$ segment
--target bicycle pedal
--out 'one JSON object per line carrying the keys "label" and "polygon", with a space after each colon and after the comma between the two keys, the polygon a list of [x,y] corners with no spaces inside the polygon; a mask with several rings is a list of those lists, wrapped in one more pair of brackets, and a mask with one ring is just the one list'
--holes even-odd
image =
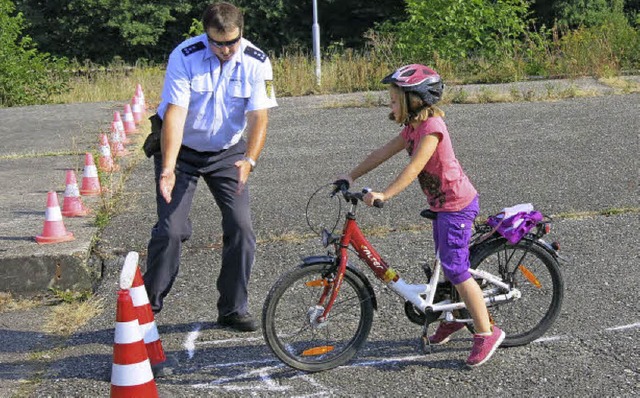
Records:
{"label": "bicycle pedal", "polygon": [[428,336],[424,335],[421,338],[421,347],[424,354],[431,354],[433,351],[431,344],[429,340]]}

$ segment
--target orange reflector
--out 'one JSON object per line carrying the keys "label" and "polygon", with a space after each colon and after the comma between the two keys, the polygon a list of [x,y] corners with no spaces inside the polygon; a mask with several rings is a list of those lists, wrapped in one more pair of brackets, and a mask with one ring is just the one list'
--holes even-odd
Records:
{"label": "orange reflector", "polygon": [[334,349],[334,346],[318,346],[320,347],[316,347],[308,349],[302,352],[302,356],[314,356],[326,354]]}
{"label": "orange reflector", "polygon": [[305,285],[309,287],[324,287],[328,286],[328,282],[324,279],[318,279],[320,280],[315,280],[306,282]]}
{"label": "orange reflector", "polygon": [[518,267],[527,280],[531,283],[537,288],[541,288],[542,286],[538,279],[535,276],[532,272],[523,265],[522,264]]}

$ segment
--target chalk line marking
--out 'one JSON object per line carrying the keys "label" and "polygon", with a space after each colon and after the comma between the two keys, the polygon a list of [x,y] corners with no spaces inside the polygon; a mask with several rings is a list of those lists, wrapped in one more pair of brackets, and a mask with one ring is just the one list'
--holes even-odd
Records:
{"label": "chalk line marking", "polygon": [[221,345],[230,343],[247,342],[263,341],[265,340],[261,337],[253,337],[249,338],[236,338],[221,340],[213,340],[198,342],[195,344],[200,345]]}
{"label": "chalk line marking", "polygon": [[193,331],[188,334],[185,340],[184,347],[187,351],[187,352],[189,359],[192,359],[194,355],[195,351],[195,342],[199,336],[200,334],[200,325],[197,325]]}
{"label": "chalk line marking", "polygon": [[630,329],[635,328],[640,328],[640,322],[638,323],[614,327],[607,328],[604,330],[609,331],[614,331]]}
{"label": "chalk line marking", "polygon": [[532,343],[541,343],[555,341],[564,340],[569,338],[569,336],[563,335],[557,335],[559,336],[555,336],[541,337],[533,341]]}
{"label": "chalk line marking", "polygon": [[[214,389],[221,388],[228,391],[259,390],[273,392],[280,392],[290,390],[292,386],[282,386],[275,382],[270,376],[269,372],[283,367],[285,365],[277,365],[275,366],[268,366],[246,372],[233,377],[223,377],[212,381],[208,383],[203,383],[192,385],[193,388],[202,389]],[[257,376],[259,378],[261,383],[256,384],[252,383],[245,386],[228,384],[230,383],[247,381],[256,377]]]}

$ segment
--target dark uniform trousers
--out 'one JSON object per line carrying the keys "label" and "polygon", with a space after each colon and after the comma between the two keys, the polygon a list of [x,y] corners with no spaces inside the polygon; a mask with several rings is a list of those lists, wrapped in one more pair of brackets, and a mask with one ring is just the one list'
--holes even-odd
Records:
{"label": "dark uniform trousers", "polygon": [[228,315],[233,313],[246,314],[248,307],[247,288],[254,259],[256,239],[253,231],[249,203],[249,194],[247,185],[239,195],[237,189],[238,170],[234,164],[243,158],[246,148],[246,142],[243,140],[226,150],[218,152],[199,152],[185,146],[180,149],[176,165],[176,180],[170,203],[166,203],[159,190],[159,178],[161,171],[161,153],[156,153],[154,157],[155,167],[157,211],[158,221],[153,228],[148,247],[147,269],[143,279],[153,312],[159,312],[162,308],[164,299],[171,289],[179,270],[182,243],[189,239],[192,233],[189,215],[193,198],[199,177],[203,178],[221,211],[222,219],[223,243],[221,268],[217,281],[217,288],[220,295],[217,305],[219,315]]}

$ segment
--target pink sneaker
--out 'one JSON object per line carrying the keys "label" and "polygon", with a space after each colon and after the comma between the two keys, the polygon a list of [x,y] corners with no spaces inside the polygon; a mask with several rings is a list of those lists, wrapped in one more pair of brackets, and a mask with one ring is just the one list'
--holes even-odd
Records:
{"label": "pink sneaker", "polygon": [[465,327],[465,323],[455,322],[448,322],[442,321],[439,325],[436,331],[433,335],[429,336],[429,341],[431,345],[439,345],[447,343],[450,339],[451,335],[456,332]]}
{"label": "pink sneaker", "polygon": [[471,367],[475,367],[483,364],[490,359],[493,354],[503,341],[505,337],[505,333],[496,326],[493,326],[493,334],[486,336],[475,334],[474,337],[474,342],[471,353],[467,360],[466,364]]}

